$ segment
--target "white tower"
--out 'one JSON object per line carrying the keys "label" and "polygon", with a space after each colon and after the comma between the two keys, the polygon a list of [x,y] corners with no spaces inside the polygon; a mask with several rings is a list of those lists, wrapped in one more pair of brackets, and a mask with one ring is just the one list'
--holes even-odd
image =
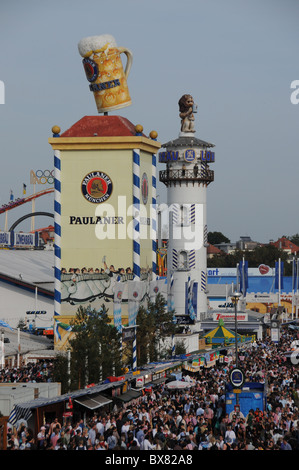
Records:
{"label": "white tower", "polygon": [[196,112],[193,99],[190,95],[185,95],[179,100],[180,116],[182,120],[181,131],[178,138],[161,146],[166,150],[159,154],[159,161],[166,164],[166,170],[160,171],[159,178],[167,187],[167,204],[169,212],[169,239],[167,251],[167,274],[169,303],[174,309],[178,323],[189,325],[191,331],[195,333],[198,329],[199,322],[203,320],[207,312],[207,235],[206,212],[206,199],[207,187],[214,179],[214,172],[209,169],[209,164],[215,161],[215,153],[210,150],[214,145],[194,137],[194,112]]}

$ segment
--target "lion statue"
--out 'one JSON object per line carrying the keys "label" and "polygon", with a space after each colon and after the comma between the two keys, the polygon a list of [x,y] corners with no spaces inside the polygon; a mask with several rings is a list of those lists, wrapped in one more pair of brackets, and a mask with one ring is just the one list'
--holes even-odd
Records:
{"label": "lion statue", "polygon": [[180,99],[178,103],[179,105],[179,111],[180,111],[179,115],[181,119],[181,132],[195,132],[194,126],[194,122],[195,120],[193,112],[194,112],[194,101],[192,96],[188,94],[184,94]]}

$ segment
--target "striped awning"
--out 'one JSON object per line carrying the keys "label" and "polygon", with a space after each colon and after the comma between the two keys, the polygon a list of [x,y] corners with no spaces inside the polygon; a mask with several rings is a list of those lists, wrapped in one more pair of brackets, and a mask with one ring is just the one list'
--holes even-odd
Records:
{"label": "striped awning", "polygon": [[9,416],[8,422],[13,425],[15,426],[18,421],[22,419],[28,421],[32,415],[31,409],[29,408],[23,408],[19,405],[15,405],[11,412]]}

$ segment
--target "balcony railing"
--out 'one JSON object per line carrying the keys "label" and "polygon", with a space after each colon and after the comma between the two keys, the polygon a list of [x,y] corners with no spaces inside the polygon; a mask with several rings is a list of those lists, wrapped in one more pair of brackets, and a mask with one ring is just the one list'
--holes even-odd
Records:
{"label": "balcony railing", "polygon": [[167,186],[174,184],[174,185],[179,184],[183,182],[189,183],[189,182],[194,184],[199,183],[209,184],[214,181],[214,171],[205,168],[201,168],[197,172],[193,170],[189,169],[177,169],[175,170],[171,169],[167,170],[163,170],[159,172],[159,180]]}

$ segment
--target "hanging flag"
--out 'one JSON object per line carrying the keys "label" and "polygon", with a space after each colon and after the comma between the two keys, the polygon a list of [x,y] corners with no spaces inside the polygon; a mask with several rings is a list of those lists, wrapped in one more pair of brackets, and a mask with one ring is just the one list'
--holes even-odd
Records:
{"label": "hanging flag", "polygon": [[240,292],[242,292],[242,293],[245,298],[248,287],[248,261],[240,261],[239,264],[239,270],[240,288]]}
{"label": "hanging flag", "polygon": [[13,330],[8,323],[2,320],[0,320],[0,326],[8,328],[13,331]]}
{"label": "hanging flag", "polygon": [[175,338],[174,340],[175,336],[173,334],[172,337],[172,348],[171,357],[174,357],[175,355]]}
{"label": "hanging flag", "polygon": [[[275,289],[283,289],[283,273],[284,263],[280,260],[277,262],[275,262]],[[280,287],[279,284],[279,279],[280,281]]]}
{"label": "hanging flag", "polygon": [[114,320],[114,325],[121,334],[122,328],[122,319],[121,315],[122,311],[122,302],[123,294],[125,287],[125,283],[120,281],[119,282],[115,282],[115,284],[113,288],[114,296],[113,310]]}
{"label": "hanging flag", "polygon": [[145,292],[145,283],[142,281],[128,281],[128,306],[129,322],[129,326],[133,326],[136,324],[136,320],[140,302],[143,300]]}
{"label": "hanging flag", "polygon": [[[170,281],[170,285],[168,301],[168,310],[169,312],[173,312],[174,310],[174,298],[173,289],[174,281],[173,272],[171,275]],[[173,319],[174,321],[175,323],[175,314]]]}
{"label": "hanging flag", "polygon": [[296,259],[294,258],[293,257],[292,266],[292,290],[295,291],[297,287],[297,274],[298,276],[297,269],[297,264],[298,264]]}
{"label": "hanging flag", "polygon": [[195,314],[192,302],[193,283],[195,281],[191,281],[191,279],[192,278],[188,277],[188,288],[187,292],[188,298],[188,312],[191,319],[194,320],[195,318]]}
{"label": "hanging flag", "polygon": [[157,276],[157,279],[150,281],[149,286],[149,294],[150,300],[153,304],[154,303],[158,294],[164,295],[163,294],[164,291],[163,288],[165,284],[165,279],[159,279]]}
{"label": "hanging flag", "polygon": [[128,300],[139,302],[142,301],[145,294],[145,282],[143,281],[138,281],[132,280],[134,281],[128,281]]}
{"label": "hanging flag", "polygon": [[31,409],[26,407],[26,405],[19,404],[15,404],[9,416],[8,421],[11,424],[17,426],[18,421],[24,420],[27,422],[30,418],[32,415]]}
{"label": "hanging flag", "polygon": [[27,188],[26,184],[23,183],[23,194],[26,194],[26,188]]}
{"label": "hanging flag", "polygon": [[10,191],[10,201],[13,201],[14,199],[13,191],[11,189]]}

